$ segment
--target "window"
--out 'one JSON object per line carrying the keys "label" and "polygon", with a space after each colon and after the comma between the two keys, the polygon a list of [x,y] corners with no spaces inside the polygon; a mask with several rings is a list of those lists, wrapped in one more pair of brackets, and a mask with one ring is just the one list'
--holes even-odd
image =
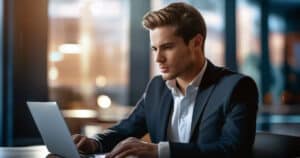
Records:
{"label": "window", "polygon": [[256,5],[251,3],[247,0],[238,0],[237,3],[236,13],[237,21],[237,61],[239,72],[243,73],[252,77],[258,86],[259,92],[261,92],[261,74],[260,67],[261,57],[261,53],[260,26],[260,16],[261,18],[259,7]]}
{"label": "window", "polygon": [[67,0],[50,0],[48,11],[49,18],[48,63],[48,81],[50,98],[58,102],[63,109],[82,108],[98,108],[97,105],[104,109],[112,105],[126,105],[128,101],[127,93],[128,89],[129,53],[128,55],[129,13],[128,0],[75,0],[71,1]]}

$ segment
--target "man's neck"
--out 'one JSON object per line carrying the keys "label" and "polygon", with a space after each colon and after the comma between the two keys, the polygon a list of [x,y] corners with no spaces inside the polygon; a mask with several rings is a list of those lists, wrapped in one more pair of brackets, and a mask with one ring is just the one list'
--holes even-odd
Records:
{"label": "man's neck", "polygon": [[189,82],[184,81],[186,80],[182,80],[178,78],[176,80],[176,84],[181,93],[185,96],[186,94],[186,89],[189,83]]}
{"label": "man's neck", "polygon": [[178,87],[178,88],[185,97],[186,93],[186,90],[189,84],[200,72],[204,66],[205,62],[205,60],[200,63],[202,64],[199,64],[196,68],[195,66],[195,70],[191,72],[189,76],[183,77],[177,77],[176,80],[176,84]]}

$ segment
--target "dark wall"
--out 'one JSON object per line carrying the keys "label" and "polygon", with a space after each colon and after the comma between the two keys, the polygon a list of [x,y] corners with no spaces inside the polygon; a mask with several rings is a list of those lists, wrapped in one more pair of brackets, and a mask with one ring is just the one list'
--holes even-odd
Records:
{"label": "dark wall", "polygon": [[129,94],[129,105],[135,105],[138,100],[141,96],[145,89],[150,77],[150,45],[149,34],[147,30],[143,29],[141,22],[144,14],[150,10],[150,0],[130,0],[130,61],[129,59],[130,65],[130,71]]}
{"label": "dark wall", "polygon": [[40,101],[44,101],[48,99],[47,78],[47,20],[47,1],[35,0],[4,0],[4,19],[4,52],[3,73],[4,93],[3,97],[4,119],[3,136],[4,140],[1,144],[9,146],[24,145],[30,142],[30,144],[35,143],[39,144],[41,141],[40,137],[25,103],[27,100]]}
{"label": "dark wall", "polygon": [[300,4],[299,7],[297,10],[292,10],[287,13],[285,17],[286,21],[286,31],[287,33],[292,32],[296,32],[300,33],[300,22],[299,18],[300,12]]}
{"label": "dark wall", "polygon": [[0,0],[0,129],[0,145],[3,144],[3,129],[2,131],[4,124],[4,117],[3,112],[4,114],[3,107],[3,75],[3,23],[4,25],[3,20],[4,20],[3,15],[3,0]]}
{"label": "dark wall", "polygon": [[274,13],[284,18],[286,23],[286,32],[299,32],[300,30],[300,22],[299,18],[300,12],[300,1],[292,0],[269,0],[270,2],[270,7],[269,9],[271,13]]}

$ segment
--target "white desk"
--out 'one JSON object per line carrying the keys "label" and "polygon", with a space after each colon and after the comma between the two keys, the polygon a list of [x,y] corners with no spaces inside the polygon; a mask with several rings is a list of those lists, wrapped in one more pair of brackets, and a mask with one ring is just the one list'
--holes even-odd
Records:
{"label": "white desk", "polygon": [[0,158],[45,158],[49,153],[46,147],[42,145],[41,146],[37,146],[19,147],[0,147]]}
{"label": "white desk", "polygon": [[[50,154],[46,147],[47,146],[41,145],[40,146],[36,146],[18,147],[0,147],[0,158],[60,158],[59,156],[49,155]],[[95,155],[95,158],[104,158],[105,156],[101,154],[97,155]]]}

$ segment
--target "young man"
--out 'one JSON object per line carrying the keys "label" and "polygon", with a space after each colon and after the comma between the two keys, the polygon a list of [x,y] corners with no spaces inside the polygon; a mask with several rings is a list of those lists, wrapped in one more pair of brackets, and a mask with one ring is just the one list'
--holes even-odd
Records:
{"label": "young man", "polygon": [[[214,157],[226,157],[230,158],[239,157],[246,157],[250,155],[255,135],[256,118],[258,99],[258,95],[256,86],[252,79],[228,70],[224,68],[214,66],[204,55],[204,44],[206,36],[206,27],[202,16],[195,8],[190,5],[183,3],[173,3],[162,9],[150,12],[145,15],[143,21],[144,27],[149,30],[152,50],[155,56],[155,60],[159,66],[162,74],[153,78],[149,83],[143,95],[130,115],[118,124],[112,127],[106,132],[102,134],[98,134],[94,140],[81,135],[73,135],[74,141],[80,151],[88,153],[101,152],[107,152],[109,158],[132,156],[145,158],[170,157],[174,158],[191,157],[211,158]],[[139,140],[148,132],[152,142],[150,143]]]}

